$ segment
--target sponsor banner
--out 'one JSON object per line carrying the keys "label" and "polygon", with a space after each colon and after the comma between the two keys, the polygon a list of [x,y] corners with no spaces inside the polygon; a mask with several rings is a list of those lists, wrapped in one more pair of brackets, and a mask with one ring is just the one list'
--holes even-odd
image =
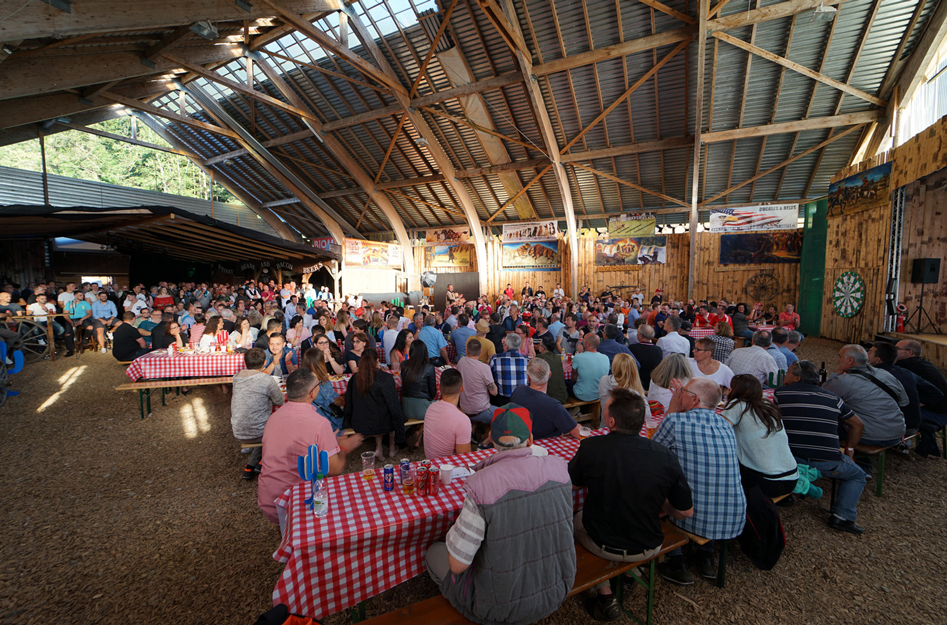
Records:
{"label": "sponsor banner", "polygon": [[459,244],[455,245],[442,245],[427,247],[428,267],[470,267],[473,254],[473,245],[469,244]]}
{"label": "sponsor banner", "polygon": [[732,232],[766,230],[795,230],[798,226],[799,204],[783,204],[781,205],[751,206],[721,209],[711,209],[710,214],[710,232]]}
{"label": "sponsor banner", "polygon": [[665,264],[667,260],[667,236],[651,236],[630,238],[597,240],[595,246],[595,265],[601,267],[617,267],[634,265],[657,264]]}
{"label": "sponsor banner", "polygon": [[509,270],[551,271],[560,269],[560,259],[558,245],[559,241],[554,240],[550,241],[544,241],[513,243],[502,243],[502,269]]}
{"label": "sponsor banner", "polygon": [[335,244],[336,242],[334,237],[322,237],[320,238],[312,239],[313,246],[319,249],[327,251],[329,250],[331,245]]}
{"label": "sponsor banner", "polygon": [[889,202],[892,161],[854,175],[830,185],[828,200],[828,216],[832,217],[859,212],[875,208],[888,206]]}
{"label": "sponsor banner", "polygon": [[503,225],[503,243],[531,242],[536,241],[556,240],[558,232],[557,223],[554,219],[548,221],[528,222]]}
{"label": "sponsor banner", "polygon": [[761,233],[727,234],[721,236],[719,264],[763,264],[786,263],[799,263],[801,259],[802,237],[802,230],[798,228],[795,232]]}
{"label": "sponsor banner", "polygon": [[653,215],[632,215],[624,214],[616,218],[612,218],[608,220],[608,236],[611,238],[620,238],[650,236],[655,235],[656,220]]}
{"label": "sponsor banner", "polygon": [[383,268],[393,268],[400,269],[402,265],[402,251],[400,245],[373,241],[345,238],[344,243],[344,259],[346,267]]}
{"label": "sponsor banner", "polygon": [[471,240],[469,227],[452,227],[446,228],[430,229],[425,231],[425,245],[429,246],[436,245],[449,245],[461,243],[467,243]]}

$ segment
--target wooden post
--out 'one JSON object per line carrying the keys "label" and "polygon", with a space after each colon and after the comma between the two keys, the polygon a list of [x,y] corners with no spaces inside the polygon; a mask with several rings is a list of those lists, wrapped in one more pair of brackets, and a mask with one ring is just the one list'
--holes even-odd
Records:
{"label": "wooden post", "polygon": [[208,173],[209,188],[210,208],[210,215],[213,220],[215,218],[214,207],[213,189],[214,179],[214,174],[213,170],[209,170]]}
{"label": "wooden post", "polygon": [[701,148],[702,115],[706,48],[709,0],[699,0],[699,12],[697,66],[694,145],[690,219],[689,225],[690,233],[690,252],[689,257],[687,298],[694,298],[694,278],[697,260],[697,254],[698,200]]}
{"label": "wooden post", "polygon": [[340,287],[339,282],[342,272],[341,264],[337,261],[333,260],[330,264],[325,266],[330,275],[333,279],[334,283],[334,299],[337,300],[340,298]]}
{"label": "wooden post", "polygon": [[42,175],[44,199],[44,205],[50,205],[49,196],[48,175],[46,157],[44,135],[41,130],[39,133],[39,139],[41,151],[42,169]]}

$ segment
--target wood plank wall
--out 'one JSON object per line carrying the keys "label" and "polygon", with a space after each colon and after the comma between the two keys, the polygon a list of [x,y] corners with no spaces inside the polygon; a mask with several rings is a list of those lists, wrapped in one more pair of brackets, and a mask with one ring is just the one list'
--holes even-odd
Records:
{"label": "wood plank wall", "polygon": [[46,267],[44,240],[38,240],[4,241],[0,244],[0,274],[3,280],[9,280],[20,285],[23,289],[31,282],[47,281],[53,278],[53,272],[51,267]]}
{"label": "wood plank wall", "polygon": [[[909,316],[919,304],[921,285],[911,283],[912,262],[918,258],[941,258],[940,283],[925,285],[924,306],[936,326],[943,331],[947,320],[947,169],[942,169],[905,186],[905,216],[903,228],[899,298],[907,307]],[[927,332],[933,332],[928,326]]]}
{"label": "wood plank wall", "polygon": [[[890,204],[879,208],[858,213],[828,218],[828,226],[822,313],[821,336],[847,343],[856,343],[863,339],[869,339],[883,330],[884,316],[884,297],[887,251],[890,221]],[[836,314],[833,303],[832,294],[835,282],[842,273],[852,270],[858,273],[866,284],[866,297],[862,310],[852,318],[845,318]]]}
{"label": "wood plank wall", "polygon": [[[594,294],[601,293],[606,285],[640,286],[649,298],[656,288],[663,288],[666,298],[685,300],[688,278],[689,234],[668,234],[668,263],[614,271],[607,271],[595,266],[595,232],[583,231],[578,242],[578,286],[588,285]],[[720,234],[705,233],[698,234],[698,267],[695,284],[697,298],[715,299],[721,297],[737,301],[746,300],[745,285],[749,278],[763,271],[774,274],[780,282],[781,290],[771,303],[781,308],[786,302],[795,302],[798,295],[799,264],[719,266]],[[501,268],[501,244],[497,237],[487,239],[487,293],[494,296],[502,292],[510,282],[517,295],[528,280],[534,289],[541,284],[549,294],[558,282],[568,290],[569,283],[569,248],[560,240],[562,255],[562,269],[558,271],[506,271]],[[474,266],[469,268],[432,268],[433,273],[452,273],[478,270]],[[428,269],[423,249],[415,247],[415,252],[421,261],[423,271]]]}

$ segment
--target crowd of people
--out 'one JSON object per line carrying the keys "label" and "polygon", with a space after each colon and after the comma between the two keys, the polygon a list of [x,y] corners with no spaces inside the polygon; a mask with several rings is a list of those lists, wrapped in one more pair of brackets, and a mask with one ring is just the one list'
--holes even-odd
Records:
{"label": "crowd of people", "polygon": [[[296,461],[313,443],[330,455],[329,475],[342,472],[347,454],[372,438],[378,459],[393,458],[408,446],[433,459],[493,446],[498,450],[466,481],[466,503],[443,543],[432,545],[427,557],[429,572],[455,607],[469,616],[497,620],[542,618],[565,600],[575,574],[574,539],[602,558],[630,562],[649,559],[662,544],[661,517],[710,541],[686,555],[677,549],[658,570],[672,584],[693,584],[693,574],[714,579],[714,541],[733,539],[742,532],[751,490],[788,502],[815,470],[840,482],[828,522],[829,528],[861,535],[856,506],[873,467],[854,456],[857,444],[892,447],[919,431],[918,456],[938,455],[935,432],[947,423],[947,379],[921,355],[921,345],[914,340],[842,346],[832,374],[795,354],[804,339],[792,303],[782,311],[737,301],[667,301],[659,288],[647,302],[640,288],[620,295],[607,288],[596,297],[587,286],[573,299],[558,284],[548,295],[541,286],[468,300],[449,286],[442,307],[427,302],[410,310],[390,302],[369,302],[355,295],[339,301],[310,285],[247,282],[239,285],[169,284],[112,291],[93,284],[39,285],[15,294],[8,284],[0,295],[0,315],[62,310],[71,322],[49,321],[73,352],[72,333],[89,333],[104,352],[109,338],[116,358],[126,362],[152,349],[228,346],[244,355],[245,369],[233,377],[232,424],[236,439],[261,446],[252,451],[243,478],[259,475],[258,502],[267,518],[285,528],[275,499],[298,480]],[[570,401],[599,402],[607,435],[583,439],[571,463],[534,454],[533,441],[562,435],[582,439],[578,408],[566,408]],[[611,586],[604,582],[586,603],[594,619],[611,621],[620,615]],[[537,560],[544,562],[512,589],[507,573]],[[572,518],[572,488],[588,488],[584,510]],[[665,415],[650,440],[638,434],[658,409]],[[333,390],[332,379],[350,373],[343,396]],[[285,400],[273,374],[286,376]],[[690,335],[695,327],[714,329],[698,339]],[[423,420],[423,428],[406,429],[409,420]],[[469,583],[483,592],[466,593]]]}

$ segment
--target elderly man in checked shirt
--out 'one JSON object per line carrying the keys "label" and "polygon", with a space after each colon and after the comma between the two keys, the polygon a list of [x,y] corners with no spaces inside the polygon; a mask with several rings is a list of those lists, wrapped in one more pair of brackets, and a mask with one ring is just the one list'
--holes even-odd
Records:
{"label": "elderly man in checked shirt", "polygon": [[757,331],[753,336],[751,347],[735,349],[727,360],[725,364],[731,368],[735,375],[746,374],[753,375],[766,387],[769,383],[770,373],[775,381],[778,374],[779,367],[772,354],[768,349],[772,344],[772,339],[770,333],[765,331]]}
{"label": "elderly man in checked shirt", "polygon": [[519,386],[528,384],[527,371],[528,359],[519,352],[521,344],[521,337],[514,332],[503,337],[504,352],[497,354],[491,359],[490,366],[497,385],[498,393],[490,401],[496,406],[504,406],[509,402],[514,390]]}
{"label": "elderly man in checked shirt", "polygon": [[[728,540],[741,534],[745,522],[746,504],[737,456],[737,442],[732,426],[722,417],[716,414],[715,409],[721,398],[720,388],[714,381],[704,378],[693,378],[684,387],[679,380],[673,380],[671,386],[673,396],[668,408],[668,415],[661,423],[652,440],[666,447],[678,458],[693,494],[694,516],[674,522],[686,531],[711,540],[704,545],[696,546],[692,556],[692,562],[700,575],[707,579],[714,579],[717,573],[713,563],[713,546],[715,540]],[[693,584],[693,577],[687,568],[681,548],[669,553],[668,560],[657,568],[661,577],[675,584],[684,585]]]}

